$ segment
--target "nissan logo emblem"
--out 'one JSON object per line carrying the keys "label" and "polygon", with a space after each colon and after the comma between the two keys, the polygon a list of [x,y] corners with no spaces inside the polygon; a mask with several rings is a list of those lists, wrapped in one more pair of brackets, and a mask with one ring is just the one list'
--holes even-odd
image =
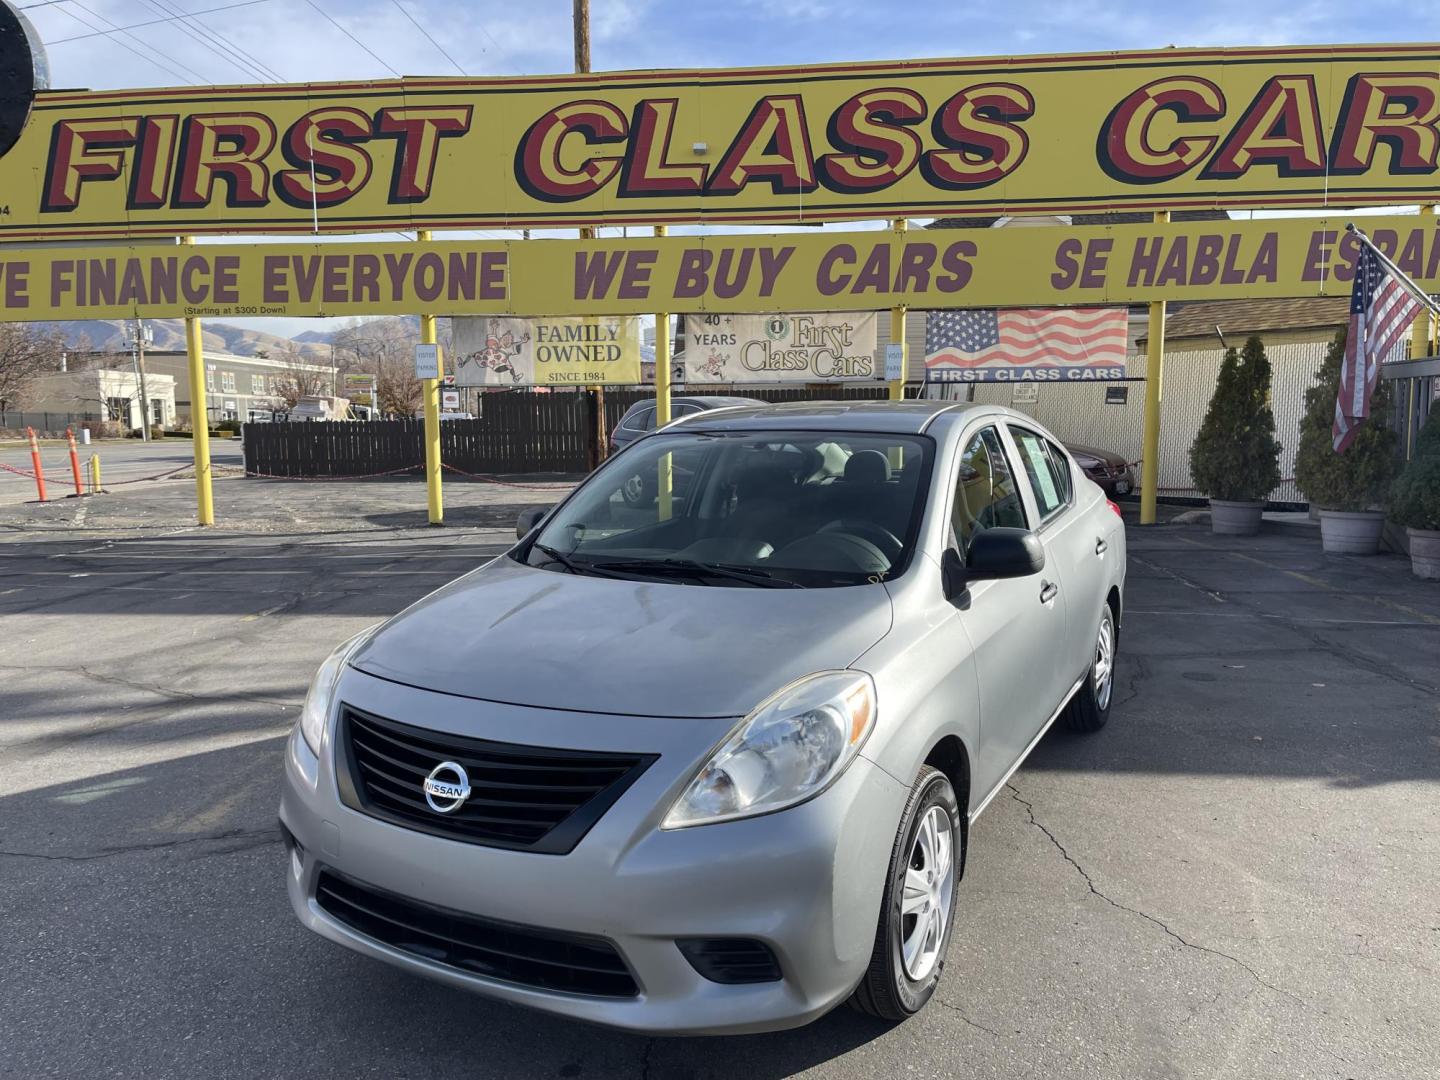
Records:
{"label": "nissan logo emblem", "polygon": [[471,795],[468,775],[463,767],[456,762],[445,761],[436,766],[425,779],[423,786],[426,802],[433,811],[440,814],[448,814],[457,811]]}

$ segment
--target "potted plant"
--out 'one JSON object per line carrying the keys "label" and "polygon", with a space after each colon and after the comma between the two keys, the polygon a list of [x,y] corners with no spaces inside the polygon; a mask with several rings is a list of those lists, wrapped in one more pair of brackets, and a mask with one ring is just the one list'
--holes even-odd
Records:
{"label": "potted plant", "polygon": [[1226,352],[1204,420],[1190,451],[1191,476],[1196,487],[1210,498],[1212,533],[1231,535],[1253,535],[1259,531],[1266,498],[1279,482],[1279,444],[1275,437],[1275,419],[1270,404],[1271,368],[1260,337],[1251,335],[1240,354],[1233,347]]}
{"label": "potted plant", "polygon": [[1414,458],[1408,463],[1395,483],[1391,495],[1391,519],[1406,526],[1413,574],[1421,578],[1440,581],[1440,411],[1435,411],[1430,417],[1417,439]]}
{"label": "potted plant", "polygon": [[1369,417],[1356,429],[1354,440],[1344,453],[1334,451],[1332,432],[1345,346],[1344,330],[1333,339],[1313,386],[1306,391],[1306,411],[1302,419],[1296,463],[1296,483],[1311,502],[1319,506],[1323,550],[1334,553],[1377,554],[1385,516],[1380,508],[1388,492],[1395,469],[1395,436],[1384,421],[1389,411],[1389,386],[1381,379],[1372,397]]}

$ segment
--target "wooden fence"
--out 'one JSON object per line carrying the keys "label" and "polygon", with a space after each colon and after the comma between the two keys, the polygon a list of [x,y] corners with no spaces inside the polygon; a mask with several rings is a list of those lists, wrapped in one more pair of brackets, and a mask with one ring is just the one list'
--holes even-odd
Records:
{"label": "wooden fence", "polygon": [[[482,395],[479,418],[448,420],[441,423],[441,461],[458,472],[481,474],[583,473],[587,470],[588,396],[581,393],[536,393],[514,391]],[[277,477],[361,477],[421,470],[424,460],[423,421],[416,419],[357,422],[292,422],[246,423],[243,427],[244,458],[247,475]],[[739,391],[740,395],[773,402],[786,401],[884,398],[884,385],[858,387],[781,387]],[[605,395],[606,433],[612,431],[626,410],[636,402],[653,398],[653,388],[608,389]],[[686,395],[736,393],[731,387],[687,388]]]}

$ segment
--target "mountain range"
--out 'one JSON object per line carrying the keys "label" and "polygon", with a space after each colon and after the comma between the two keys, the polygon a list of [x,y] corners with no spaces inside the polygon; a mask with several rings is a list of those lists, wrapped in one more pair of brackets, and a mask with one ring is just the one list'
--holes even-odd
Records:
{"label": "mountain range", "polygon": [[[329,361],[332,332],[308,331],[294,339],[257,330],[207,320],[202,323],[203,344],[206,349],[247,356],[268,353],[296,352],[306,360]],[[107,352],[127,351],[124,320],[73,320],[50,323],[60,331],[69,349],[83,348],[88,340],[91,349]],[[186,348],[184,320],[180,319],[151,319],[147,321],[155,337],[149,348],[162,351],[182,351]]]}

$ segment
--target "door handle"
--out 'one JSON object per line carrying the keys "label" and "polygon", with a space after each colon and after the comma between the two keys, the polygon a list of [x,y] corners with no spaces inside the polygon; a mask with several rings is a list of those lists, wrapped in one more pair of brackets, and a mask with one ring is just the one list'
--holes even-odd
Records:
{"label": "door handle", "polygon": [[1108,549],[1108,543],[1102,538],[1097,538],[1095,545],[1095,555],[1103,555]]}
{"label": "door handle", "polygon": [[1046,604],[1053,600],[1058,593],[1058,585],[1047,581],[1042,581],[1042,588],[1040,594],[1040,603]]}

